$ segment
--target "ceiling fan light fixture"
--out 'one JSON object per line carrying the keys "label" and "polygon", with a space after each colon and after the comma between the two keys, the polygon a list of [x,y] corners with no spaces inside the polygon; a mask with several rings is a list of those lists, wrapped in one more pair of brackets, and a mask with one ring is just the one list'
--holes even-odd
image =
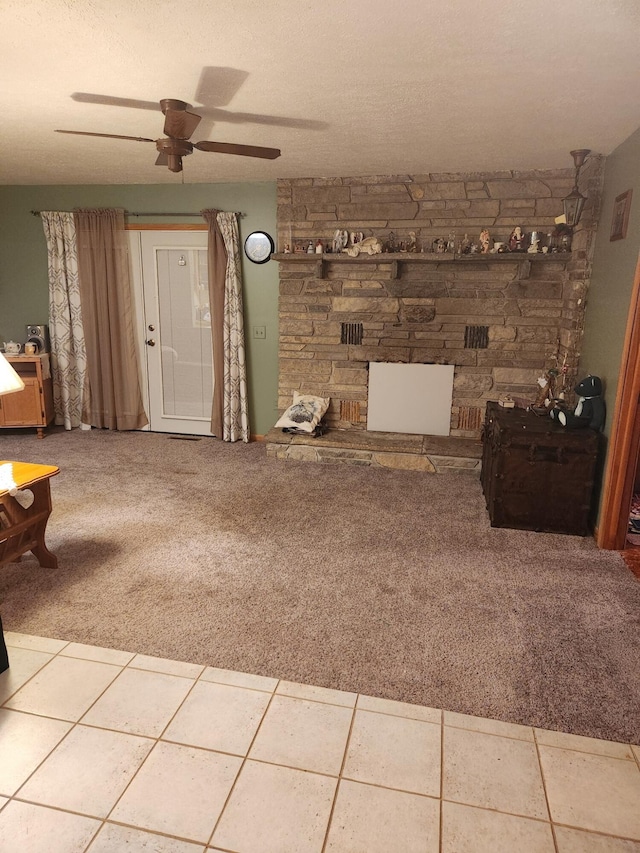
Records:
{"label": "ceiling fan light fixture", "polygon": [[185,140],[169,138],[164,138],[156,141],[156,147],[160,155],[156,161],[156,165],[167,166],[170,171],[177,173],[183,171],[182,158],[192,153],[193,149],[193,145]]}
{"label": "ceiling fan light fixture", "polygon": [[575,172],[574,186],[570,194],[562,200],[565,219],[567,226],[574,228],[580,220],[587,198],[581,194],[578,188],[578,184],[580,171],[587,157],[591,153],[590,149],[577,149],[570,152],[574,160]]}

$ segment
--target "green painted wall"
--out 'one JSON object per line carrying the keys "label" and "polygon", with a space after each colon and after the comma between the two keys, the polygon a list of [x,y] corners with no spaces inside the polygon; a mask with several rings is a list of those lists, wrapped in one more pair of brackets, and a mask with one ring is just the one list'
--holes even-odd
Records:
{"label": "green painted wall", "polygon": [[[48,292],[46,243],[40,218],[31,215],[31,210],[72,210],[77,207],[119,207],[134,212],[196,212],[206,208],[241,211],[244,215],[239,221],[241,241],[254,230],[265,230],[276,237],[276,183],[244,183],[239,184],[38,186],[0,186],[0,340],[24,340],[26,323],[48,323]],[[243,255],[245,318],[251,432],[264,435],[273,425],[277,417],[278,265],[274,260],[262,265],[251,264]],[[129,222],[170,224],[173,220],[168,217],[131,218]],[[266,326],[266,340],[255,340],[252,335],[252,326]],[[180,224],[203,222],[197,214],[193,219],[181,217],[174,221]]]}
{"label": "green painted wall", "polygon": [[[635,271],[640,248],[640,128],[606,159],[600,221],[596,236],[593,266],[585,316],[585,326],[580,365],[581,375],[593,374],[602,377],[608,414],[605,435],[610,434],[623,346]],[[610,238],[612,217],[615,198],[628,189],[634,190],[626,239],[611,242]]]}
{"label": "green painted wall", "polygon": [[[608,156],[605,165],[604,182],[600,220],[596,236],[591,281],[587,298],[584,333],[580,363],[580,377],[590,374],[602,377],[607,411],[607,419],[604,430],[606,443],[611,432],[626,328],[635,273],[640,247],[640,128]],[[611,224],[615,198],[629,189],[634,190],[626,239],[610,242]],[[601,475],[606,464],[606,454],[601,461]]]}

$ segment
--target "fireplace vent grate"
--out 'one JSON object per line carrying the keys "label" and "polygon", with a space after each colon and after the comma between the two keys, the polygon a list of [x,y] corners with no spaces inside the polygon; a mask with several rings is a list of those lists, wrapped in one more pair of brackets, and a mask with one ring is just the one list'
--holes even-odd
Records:
{"label": "fireplace vent grate", "polygon": [[355,323],[341,322],[341,344],[350,344],[359,345],[362,343],[363,335],[363,323]]}
{"label": "fireplace vent grate", "polygon": [[360,421],[360,402],[358,401],[340,400],[340,420],[354,424],[358,424]]}
{"label": "fireplace vent grate", "polygon": [[465,326],[465,348],[470,348],[483,349],[488,348],[488,338],[489,326]]}
{"label": "fireplace vent grate", "polygon": [[463,430],[475,430],[480,429],[482,422],[482,411],[480,408],[474,407],[461,406],[459,410],[458,429]]}

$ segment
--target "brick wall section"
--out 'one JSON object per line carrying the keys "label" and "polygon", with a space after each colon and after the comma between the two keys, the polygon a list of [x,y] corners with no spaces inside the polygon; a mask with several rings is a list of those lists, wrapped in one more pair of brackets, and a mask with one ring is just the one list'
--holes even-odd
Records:
{"label": "brick wall section", "polygon": [[[572,252],[532,263],[528,277],[522,277],[520,261],[527,255],[505,257],[476,256],[473,262],[459,262],[429,254],[429,263],[401,263],[399,277],[394,280],[389,256],[379,256],[362,265],[335,258],[325,265],[324,277],[316,277],[316,258],[280,264],[279,409],[289,406],[294,390],[331,397],[328,424],[345,429],[366,429],[368,366],[369,361],[452,363],[456,365],[451,419],[452,435],[477,437],[485,402],[505,393],[534,399],[538,375],[568,353],[571,382],[575,378],[602,179],[603,158],[591,157],[581,172],[580,189],[590,198],[573,239]],[[455,232],[457,242],[466,234],[476,241],[481,230],[488,227],[493,239],[506,241],[514,226],[519,225],[526,231],[550,232],[573,183],[573,169],[548,171],[293,179],[278,181],[278,252],[285,244],[320,239],[329,246],[336,228],[359,231],[386,240],[392,230],[397,241],[408,240],[411,231],[428,252],[434,239]],[[363,323],[362,344],[341,344],[341,323]],[[477,332],[468,326],[488,326],[488,346],[465,347]],[[341,412],[360,412],[359,423],[341,419]]]}

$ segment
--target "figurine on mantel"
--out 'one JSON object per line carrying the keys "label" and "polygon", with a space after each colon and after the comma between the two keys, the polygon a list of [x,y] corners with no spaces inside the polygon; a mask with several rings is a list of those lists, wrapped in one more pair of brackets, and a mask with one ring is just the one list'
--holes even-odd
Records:
{"label": "figurine on mantel", "polygon": [[335,231],[333,239],[332,248],[333,253],[337,253],[342,251],[347,246],[349,237],[347,231],[339,229]]}
{"label": "figurine on mantel", "polygon": [[532,232],[530,238],[530,245],[526,252],[533,254],[538,253],[539,250],[540,236],[539,232]]}
{"label": "figurine on mantel", "polygon": [[556,252],[557,251],[564,252],[571,251],[572,229],[567,225],[563,223],[557,224],[552,234],[553,243],[554,245],[552,251]]}
{"label": "figurine on mantel", "polygon": [[508,243],[510,251],[514,252],[523,251],[524,235],[520,226],[516,226],[511,233]]}
{"label": "figurine on mantel", "polygon": [[446,242],[444,238],[440,237],[433,241],[433,251],[436,253],[446,253]]}
{"label": "figurine on mantel", "polygon": [[383,246],[381,240],[376,237],[367,237],[342,250],[342,252],[347,254],[351,257],[358,257],[360,253],[371,255],[382,253]]}
{"label": "figurine on mantel", "polygon": [[489,232],[487,229],[483,229],[480,234],[479,240],[480,244],[480,251],[485,254],[490,252],[490,246],[491,240]]}
{"label": "figurine on mantel", "polygon": [[410,231],[407,243],[407,251],[411,253],[417,252],[417,243],[416,234],[414,231]]}

